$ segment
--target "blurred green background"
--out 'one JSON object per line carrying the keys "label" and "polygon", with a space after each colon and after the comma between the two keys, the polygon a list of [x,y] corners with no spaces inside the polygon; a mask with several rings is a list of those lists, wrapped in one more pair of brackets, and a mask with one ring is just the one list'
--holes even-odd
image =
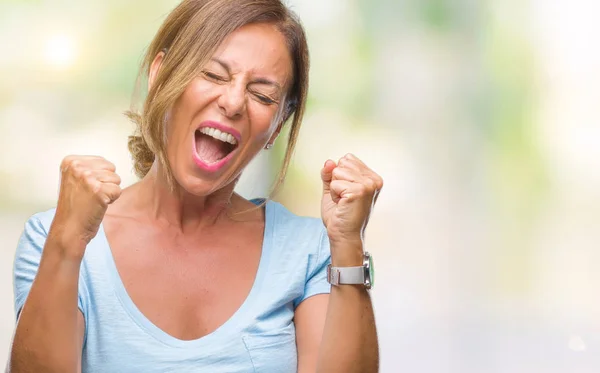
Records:
{"label": "blurred green background", "polygon": [[[600,250],[600,43],[599,1],[586,0],[288,0],[288,4],[300,15],[308,32],[312,63],[309,105],[294,162],[286,184],[277,198],[297,214],[319,216],[320,169],[324,161],[352,151],[383,176],[386,183],[367,233],[368,247],[375,257],[378,279],[373,294],[381,345],[381,372],[598,372],[600,368]],[[0,0],[0,248],[0,365],[6,358],[14,326],[11,271],[16,243],[27,216],[56,204],[59,162],[67,154],[99,154],[114,162],[126,185],[135,182],[125,141],[134,128],[122,114],[129,106],[140,58],[165,15],[176,5],[176,0],[93,0]],[[238,191],[248,197],[266,195],[284,148],[281,138],[274,151],[261,156],[247,169]]]}

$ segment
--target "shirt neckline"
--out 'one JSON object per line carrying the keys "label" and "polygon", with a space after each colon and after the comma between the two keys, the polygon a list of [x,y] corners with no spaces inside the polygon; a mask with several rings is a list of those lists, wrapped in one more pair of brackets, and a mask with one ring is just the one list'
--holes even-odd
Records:
{"label": "shirt neckline", "polygon": [[243,319],[248,316],[248,311],[252,306],[259,294],[267,271],[274,228],[275,218],[275,209],[272,201],[266,201],[265,206],[265,223],[260,260],[254,282],[250,291],[241,305],[231,317],[209,334],[194,340],[184,340],[174,337],[157,326],[140,311],[128,294],[117,269],[108,240],[105,233],[103,224],[100,225],[97,237],[101,238],[105,251],[105,257],[111,282],[117,297],[130,318],[144,331],[163,344],[174,347],[183,348],[216,348],[219,344],[215,342],[235,333],[241,333],[244,325]]}

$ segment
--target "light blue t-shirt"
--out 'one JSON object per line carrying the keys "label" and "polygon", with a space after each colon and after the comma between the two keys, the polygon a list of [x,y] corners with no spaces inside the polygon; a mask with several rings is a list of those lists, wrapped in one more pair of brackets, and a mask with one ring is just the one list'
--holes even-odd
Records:
{"label": "light blue t-shirt", "polygon": [[[128,295],[119,275],[102,226],[87,248],[81,265],[78,305],[84,316],[86,327],[82,360],[82,373],[106,373],[203,372],[216,373],[257,372],[272,373],[297,371],[297,353],[295,341],[294,310],[304,299],[317,294],[331,292],[326,277],[326,268],[330,261],[329,241],[321,219],[295,216],[279,203],[268,201],[266,206],[263,248],[255,281],[247,298],[233,316],[215,331],[197,340],[185,341],[174,338],[156,326],[141,313]],[[54,209],[31,216],[27,222],[17,248],[14,269],[15,310],[18,315],[24,303],[37,271],[42,251],[55,211]]]}

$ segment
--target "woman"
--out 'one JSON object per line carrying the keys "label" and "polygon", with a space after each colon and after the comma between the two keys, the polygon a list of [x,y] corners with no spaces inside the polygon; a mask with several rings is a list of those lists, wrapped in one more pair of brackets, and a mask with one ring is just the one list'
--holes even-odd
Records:
{"label": "woman", "polygon": [[121,191],[119,177],[110,161],[94,156],[67,156],[62,163],[60,192],[56,209],[30,217],[18,246],[15,267],[15,304],[18,320],[9,365],[11,372],[344,372],[373,372],[378,370],[377,339],[364,262],[363,231],[383,180],[353,155],[325,163],[321,173],[323,183],[322,220],[298,217],[272,201],[246,200],[232,191],[244,167],[263,149],[270,149],[287,119],[292,123],[280,183],[292,155],[306,101],[308,57],[305,35],[297,19],[277,0],[186,0],[168,16],[148,50],[144,66],[148,76],[148,94],[141,114],[129,113],[139,130],[128,142],[141,181]]}

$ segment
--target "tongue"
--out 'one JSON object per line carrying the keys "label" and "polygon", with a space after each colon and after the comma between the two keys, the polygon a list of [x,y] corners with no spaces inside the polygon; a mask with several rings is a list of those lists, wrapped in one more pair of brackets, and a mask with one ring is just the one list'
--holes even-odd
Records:
{"label": "tongue", "polygon": [[200,159],[208,164],[214,163],[225,157],[228,153],[227,145],[223,142],[206,135],[196,132],[196,150]]}

